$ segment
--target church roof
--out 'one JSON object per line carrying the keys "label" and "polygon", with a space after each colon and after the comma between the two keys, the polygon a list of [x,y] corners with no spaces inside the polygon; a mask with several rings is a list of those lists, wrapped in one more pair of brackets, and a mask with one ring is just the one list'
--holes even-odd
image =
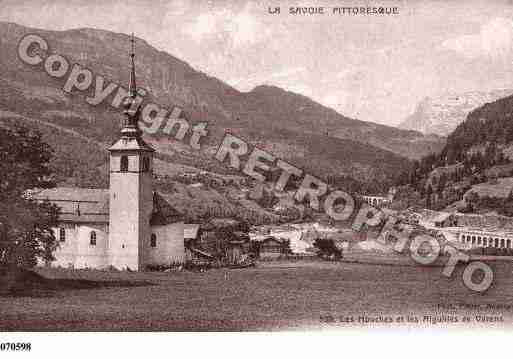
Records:
{"label": "church roof", "polygon": [[[109,223],[109,189],[99,189],[68,187],[57,187],[50,189],[35,190],[31,192],[32,198],[36,200],[47,200],[59,206],[61,210],[59,220],[64,222],[83,223]],[[154,191],[153,202],[153,211],[150,223],[153,225],[163,225],[173,223],[184,220],[184,216],[173,207],[163,196]]]}
{"label": "church roof", "polygon": [[150,221],[151,225],[163,225],[173,223],[184,220],[184,215],[175,209],[160,193],[154,192],[153,201],[153,213]]}
{"label": "church roof", "polygon": [[150,146],[140,137],[122,137],[113,144],[108,150],[111,151],[131,151],[129,150],[138,151],[143,151],[154,152],[155,150]]}
{"label": "church roof", "polygon": [[59,187],[49,189],[37,190],[32,193],[32,198],[39,200],[47,200],[59,206],[61,210],[59,220],[68,222],[91,223],[99,222],[100,223],[109,223],[109,189],[99,189],[68,187]]}

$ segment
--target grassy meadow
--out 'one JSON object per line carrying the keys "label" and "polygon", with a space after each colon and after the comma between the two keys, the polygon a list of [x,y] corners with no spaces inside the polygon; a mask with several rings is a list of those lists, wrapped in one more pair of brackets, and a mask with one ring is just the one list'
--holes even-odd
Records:
{"label": "grassy meadow", "polygon": [[[440,267],[427,267],[376,265],[338,262],[304,261],[264,263],[249,269],[216,269],[201,273],[184,271],[176,272],[144,272],[138,273],[51,269],[41,269],[37,272],[56,285],[35,290],[29,294],[0,297],[0,331],[200,331],[328,329],[334,327],[360,327],[365,324],[344,323],[337,319],[335,323],[326,323],[320,318],[330,315],[336,318],[388,315],[447,315],[450,305],[456,305],[457,315],[500,314],[505,322],[484,324],[488,326],[503,326],[513,322],[513,293],[511,265],[503,263],[494,265],[496,281],[487,292],[481,294],[472,292],[463,285],[461,275],[463,268],[459,267],[451,278],[442,277]],[[496,311],[475,309],[475,305],[507,306]]]}

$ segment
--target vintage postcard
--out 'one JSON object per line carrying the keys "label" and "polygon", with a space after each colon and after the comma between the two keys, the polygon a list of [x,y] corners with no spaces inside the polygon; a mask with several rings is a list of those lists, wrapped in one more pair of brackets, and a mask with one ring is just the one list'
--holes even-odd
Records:
{"label": "vintage postcard", "polygon": [[[412,330],[512,330],[513,314],[513,1],[392,1],[238,1],[132,0],[20,1],[0,0],[0,331],[6,334],[20,332],[316,332],[347,329]],[[31,340],[1,340],[0,353],[34,351]]]}

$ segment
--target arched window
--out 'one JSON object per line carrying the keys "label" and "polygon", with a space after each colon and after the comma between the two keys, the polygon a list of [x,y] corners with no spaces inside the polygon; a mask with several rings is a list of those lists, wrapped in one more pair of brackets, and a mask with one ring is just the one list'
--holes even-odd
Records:
{"label": "arched window", "polygon": [[497,238],[495,238],[495,247],[498,248],[499,248],[499,239]]}
{"label": "arched window", "polygon": [[90,245],[92,246],[96,246],[96,233],[95,231],[91,231],[90,236]]}
{"label": "arched window", "polygon": [[152,233],[151,236],[150,242],[150,246],[154,248],[157,247],[157,238],[156,234]]}
{"label": "arched window", "polygon": [[513,248],[511,246],[511,239],[509,239],[508,238],[506,247],[509,249]]}
{"label": "arched window", "polygon": [[143,157],[142,160],[142,169],[141,167],[142,172],[148,172],[150,169],[150,159],[147,157]]}
{"label": "arched window", "polygon": [[66,233],[64,228],[60,228],[59,231],[59,238],[60,242],[65,242],[66,237]]}
{"label": "arched window", "polygon": [[128,157],[126,156],[121,156],[120,163],[120,171],[123,172],[127,172],[128,170]]}

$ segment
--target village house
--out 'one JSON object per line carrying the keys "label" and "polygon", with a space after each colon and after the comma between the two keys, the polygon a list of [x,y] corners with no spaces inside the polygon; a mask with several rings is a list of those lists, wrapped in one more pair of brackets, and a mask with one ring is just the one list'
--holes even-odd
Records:
{"label": "village house", "polygon": [[142,139],[142,133],[138,126],[140,109],[134,111],[137,93],[133,50],[132,49],[129,95],[124,104],[125,119],[120,137],[108,150],[110,154],[110,180],[108,189],[70,188],[61,187],[32,192],[32,197],[37,200],[48,201],[57,205],[61,210],[58,227],[54,229],[59,245],[54,254],[55,260],[48,265],[79,268],[101,268],[112,267],[120,269],[143,270],[149,266],[182,263],[185,259],[184,236],[184,219],[172,206],[170,200],[155,192],[152,187],[154,149]]}
{"label": "village house", "polygon": [[457,220],[455,215],[451,213],[443,212],[442,212],[435,216],[435,217],[431,218],[431,226],[436,228],[440,228],[456,226],[457,224]]}
{"label": "village house", "polygon": [[187,261],[215,261],[226,264],[238,264],[249,258],[251,250],[251,246],[250,239],[247,233],[247,228],[245,224],[236,220],[228,218],[213,218],[203,224],[185,224],[184,232]]}
{"label": "village house", "polygon": [[305,230],[289,225],[268,225],[266,226],[262,226],[249,233],[251,240],[261,242],[268,237],[272,237],[281,240],[289,240],[291,252],[295,254],[309,254],[308,250],[312,245],[312,243],[304,240],[304,236]]}
{"label": "village house", "polygon": [[457,226],[457,217],[454,213],[434,211],[432,210],[424,209],[417,213],[415,217],[417,219],[417,223],[421,226],[427,229],[434,229],[448,227]]}
{"label": "village house", "polygon": [[273,237],[267,237],[260,242],[259,251],[259,259],[277,259],[287,254],[286,253],[284,244],[284,240]]}

